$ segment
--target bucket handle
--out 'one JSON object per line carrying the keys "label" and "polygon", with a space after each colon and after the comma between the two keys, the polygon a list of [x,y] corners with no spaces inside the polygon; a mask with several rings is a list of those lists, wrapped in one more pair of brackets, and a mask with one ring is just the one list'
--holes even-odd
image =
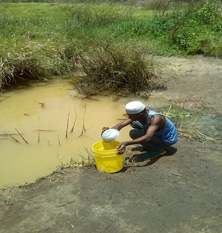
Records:
{"label": "bucket handle", "polygon": [[97,155],[99,156],[105,160],[113,162],[119,162],[123,163],[123,161],[118,161],[110,160],[105,158],[99,154]]}

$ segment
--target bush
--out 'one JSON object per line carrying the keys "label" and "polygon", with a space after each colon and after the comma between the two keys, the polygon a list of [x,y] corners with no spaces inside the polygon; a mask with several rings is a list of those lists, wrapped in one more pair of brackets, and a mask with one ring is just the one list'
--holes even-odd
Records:
{"label": "bush", "polygon": [[214,0],[216,1],[206,2],[205,4],[199,3],[192,9],[188,8],[185,10],[178,10],[174,12],[168,12],[166,15],[158,16],[148,21],[144,24],[139,25],[134,28],[134,32],[140,35],[146,35],[150,39],[154,39],[160,41],[164,44],[168,43],[169,50],[173,49],[180,53],[191,54],[205,54],[210,55],[221,54],[220,50],[221,46],[217,46],[218,51],[215,51],[216,47],[212,48],[212,54],[210,51],[211,45],[213,45],[217,42],[221,41],[222,34],[221,30],[222,26],[221,13],[221,2]]}
{"label": "bush", "polygon": [[73,80],[74,87],[78,92],[88,96],[97,94],[107,90],[112,91],[118,91],[119,89],[126,88],[132,93],[145,90],[151,90],[155,88],[161,88],[164,86],[160,83],[160,79],[155,72],[154,65],[150,60],[150,64],[146,64],[144,56],[142,51],[129,49],[117,48],[106,48],[100,46],[97,50],[92,53],[88,54],[88,56],[80,56],[80,64],[86,76],[76,76]]}

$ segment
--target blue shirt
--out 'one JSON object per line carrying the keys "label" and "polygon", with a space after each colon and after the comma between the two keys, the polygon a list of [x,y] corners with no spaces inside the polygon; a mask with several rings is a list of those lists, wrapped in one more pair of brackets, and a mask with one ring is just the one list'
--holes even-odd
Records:
{"label": "blue shirt", "polygon": [[147,131],[148,128],[150,124],[151,117],[156,114],[158,114],[164,116],[166,120],[166,125],[162,130],[155,132],[154,136],[161,136],[162,140],[169,145],[174,144],[178,141],[178,132],[174,124],[164,115],[151,110],[149,110],[148,117],[146,123],[144,124],[140,121],[132,122],[131,126],[142,129],[143,131]]}

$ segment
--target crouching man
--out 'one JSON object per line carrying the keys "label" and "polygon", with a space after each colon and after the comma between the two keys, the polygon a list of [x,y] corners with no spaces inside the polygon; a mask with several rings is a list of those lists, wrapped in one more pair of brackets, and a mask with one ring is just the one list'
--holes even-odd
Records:
{"label": "crouching man", "polygon": [[[132,140],[121,142],[117,148],[120,154],[125,152],[126,146],[136,144],[141,144],[148,152],[142,156],[143,160],[147,160],[165,154],[166,152],[165,148],[174,144],[178,141],[178,132],[175,126],[167,117],[162,114],[153,111],[145,108],[147,107],[141,102],[139,101],[131,101],[126,106],[126,111],[128,118],[120,123],[111,128],[114,128],[120,130],[124,127],[130,124],[134,128],[130,132],[130,136]],[[103,127],[102,131],[109,129],[108,127]]]}

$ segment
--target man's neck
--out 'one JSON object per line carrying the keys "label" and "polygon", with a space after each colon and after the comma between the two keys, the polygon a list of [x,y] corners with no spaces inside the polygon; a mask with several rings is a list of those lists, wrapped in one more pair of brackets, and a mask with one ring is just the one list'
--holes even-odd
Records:
{"label": "man's neck", "polygon": [[141,119],[141,121],[144,125],[145,124],[148,118],[149,109],[148,111],[147,109],[146,114],[145,113]]}

